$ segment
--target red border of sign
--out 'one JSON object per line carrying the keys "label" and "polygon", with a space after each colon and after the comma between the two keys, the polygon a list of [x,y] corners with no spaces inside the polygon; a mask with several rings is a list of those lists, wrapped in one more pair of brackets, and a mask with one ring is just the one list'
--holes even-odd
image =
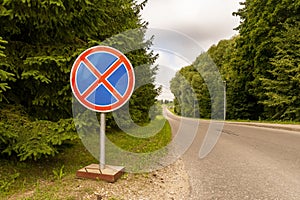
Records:
{"label": "red border of sign", "polygon": [[[73,65],[71,70],[70,77],[71,88],[73,93],[76,98],[82,105],[91,110],[99,112],[110,112],[115,110],[119,108],[125,104],[130,98],[133,92],[135,83],[135,77],[133,68],[130,62],[125,55],[116,49],[106,46],[95,46],[86,50],[79,55],[75,61]],[[81,95],[76,85],[76,74],[81,62],[83,62],[89,54],[96,53],[97,52],[104,52],[112,54],[119,58],[126,68],[128,73],[128,86],[126,91],[121,100],[119,100],[113,104],[112,105],[104,106],[95,105],[89,102],[84,98]]]}

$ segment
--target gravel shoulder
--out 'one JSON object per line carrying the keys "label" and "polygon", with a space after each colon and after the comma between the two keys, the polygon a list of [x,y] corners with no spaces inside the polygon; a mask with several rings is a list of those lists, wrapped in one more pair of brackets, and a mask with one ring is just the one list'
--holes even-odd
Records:
{"label": "gravel shoulder", "polygon": [[175,163],[160,170],[145,174],[126,174],[120,179],[114,183],[107,183],[101,187],[97,188],[93,195],[88,195],[83,199],[95,199],[95,196],[102,196],[102,199],[109,199],[140,200],[155,200],[159,199],[172,200],[178,200],[187,199],[190,193],[190,188],[188,175],[185,170],[182,160],[175,161]]}

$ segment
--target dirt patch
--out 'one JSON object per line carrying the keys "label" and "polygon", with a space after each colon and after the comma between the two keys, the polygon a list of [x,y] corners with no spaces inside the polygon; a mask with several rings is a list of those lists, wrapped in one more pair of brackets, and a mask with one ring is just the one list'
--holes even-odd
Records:
{"label": "dirt patch", "polygon": [[96,195],[102,196],[102,199],[112,199],[112,198],[125,200],[134,199],[144,200],[149,199],[153,200],[162,199],[175,199],[173,200],[186,199],[189,194],[189,183],[188,176],[184,169],[182,161],[178,161],[170,166],[160,170],[151,173],[145,174],[126,174],[119,180],[115,183],[112,184],[110,183],[105,184],[101,187],[96,188],[95,194],[85,196],[85,199],[95,199]]}

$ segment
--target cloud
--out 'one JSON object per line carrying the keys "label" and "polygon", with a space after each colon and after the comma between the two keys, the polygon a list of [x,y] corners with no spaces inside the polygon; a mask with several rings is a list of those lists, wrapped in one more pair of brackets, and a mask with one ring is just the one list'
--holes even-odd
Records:
{"label": "cloud", "polygon": [[204,51],[198,43],[192,38],[188,36],[187,35],[177,31],[166,29],[149,28],[146,33],[146,38],[150,38],[154,35],[154,40],[151,49],[158,52],[173,55],[173,57],[177,57],[189,64],[192,64],[193,62],[200,53]]}
{"label": "cloud", "polygon": [[240,18],[232,16],[233,12],[237,11],[240,6],[238,0],[184,0],[186,1],[178,0],[150,0],[146,6],[142,13],[142,18],[149,22],[149,27],[173,29],[188,35],[198,41],[206,51],[212,44],[216,44],[219,40],[232,37],[234,35],[238,33],[232,29],[238,26]]}
{"label": "cloud", "polygon": [[204,51],[214,44],[216,44],[221,40],[230,38],[238,32],[232,30],[239,25],[239,18],[232,16],[232,13],[238,10],[240,6],[238,0],[184,0],[149,0],[146,6],[142,12],[142,19],[149,22],[149,29],[147,33],[147,37],[154,35],[155,38],[151,49],[160,54],[156,64],[159,64],[159,69],[156,79],[156,85],[163,85],[162,93],[158,99],[172,99],[173,97],[169,89],[169,82],[175,74],[177,70],[190,64]]}
{"label": "cloud", "polygon": [[159,50],[155,52],[159,54],[159,58],[155,61],[158,66],[158,70],[159,69],[156,76],[155,82],[157,86],[161,86],[162,88],[161,94],[159,95],[158,99],[164,99],[173,100],[175,96],[171,93],[170,88],[170,81],[174,76],[175,78],[176,71],[185,66],[189,65],[189,63],[185,60],[178,56],[169,52]]}
{"label": "cloud", "polygon": [[187,66],[193,63],[196,58],[203,50],[197,43],[196,41],[182,33],[170,30],[162,29],[149,28],[146,33],[146,38],[150,38],[154,35],[154,40],[151,49],[160,56],[157,58],[155,65],[158,65],[159,69],[156,76],[155,84],[158,86],[162,86],[162,92],[158,99],[167,99],[172,100],[174,97],[170,90],[170,81],[175,75],[176,71],[183,67]]}

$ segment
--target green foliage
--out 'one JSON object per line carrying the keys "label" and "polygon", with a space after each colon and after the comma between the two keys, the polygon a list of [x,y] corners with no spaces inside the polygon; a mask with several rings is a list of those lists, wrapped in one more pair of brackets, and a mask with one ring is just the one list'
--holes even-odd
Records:
{"label": "green foliage", "polygon": [[[141,21],[139,12],[145,6],[146,0],[139,4],[135,1],[131,0],[120,1],[110,0],[105,1],[99,0],[90,1],[86,0],[58,0],[50,1],[46,0],[38,1],[17,1],[8,0],[4,1],[0,1],[0,35],[7,40],[9,44],[5,50],[8,65],[5,66],[3,70],[16,75],[16,82],[10,81],[7,84],[13,89],[5,92],[5,97],[11,104],[20,104],[25,107],[32,118],[56,121],[62,118],[68,118],[72,116],[71,105],[72,98],[69,81],[69,76],[70,70],[75,59],[82,51],[89,47],[100,44],[108,38],[109,38],[130,29],[140,28],[142,30],[146,28],[146,23]],[[112,40],[110,46],[117,46],[120,51],[134,43],[141,43],[141,48],[135,51],[129,52],[125,55],[132,61],[133,66],[136,67],[142,64],[150,64],[154,62],[155,56],[147,51],[147,49],[151,43],[143,41],[143,30],[141,35],[127,35],[125,40]],[[144,86],[136,92],[131,101],[132,113],[134,119],[141,121],[147,121],[146,113],[154,102],[157,92],[151,81],[148,86]],[[149,78],[153,78],[155,72],[150,70]],[[150,96],[143,94],[145,93],[150,94]]]}
{"label": "green foliage", "polygon": [[44,120],[34,121],[30,121],[27,115],[19,108],[13,107],[12,106],[5,108],[1,109],[0,114],[1,112],[0,144],[0,148],[1,154],[12,155],[17,155],[21,161],[32,159],[36,160],[42,157],[52,156],[58,153],[60,147],[59,146],[78,137],[75,131],[75,128],[72,119],[62,119],[57,122],[43,121]]}
{"label": "green foliage", "polygon": [[252,115],[250,111],[253,106],[253,98],[248,95],[248,84],[246,80],[251,74],[243,72],[242,68],[244,61],[238,56],[237,47],[237,40],[239,40],[240,36],[236,36],[228,40],[222,40],[216,45],[214,45],[207,51],[218,68],[224,81],[226,81],[226,118],[229,119],[251,119],[253,115]]}
{"label": "green foliage", "polygon": [[59,170],[54,169],[53,171],[52,169],[53,174],[57,180],[61,180],[66,174],[65,175],[64,168],[66,166],[62,165]]}
{"label": "green foliage", "polygon": [[[16,194],[18,199],[77,199],[82,196],[86,196],[87,193],[92,194],[101,186],[107,184],[106,182],[95,182],[95,184],[82,185],[82,179],[74,179],[74,172],[90,163],[97,163],[98,161],[88,152],[86,148],[79,139],[71,141],[71,145],[64,149],[64,152],[59,154],[54,157],[50,157],[41,160],[20,162],[15,159],[7,159],[0,157],[0,188],[3,183],[11,183],[5,193],[0,190],[0,199],[16,199]],[[112,141],[122,148],[135,152],[152,152],[166,146],[172,138],[171,129],[168,123],[166,123],[163,129],[153,137],[143,139],[141,138],[131,137],[123,132],[114,130],[114,132],[107,133],[107,135],[110,139]],[[156,122],[159,124],[165,120],[161,115]],[[153,164],[153,160],[148,160],[149,164]],[[28,190],[33,191],[28,196]],[[16,177],[15,173],[19,173],[19,177]],[[59,176],[62,177],[63,181],[59,180]],[[57,171],[58,176],[56,176],[54,171]],[[76,192],[74,194],[74,188],[77,188]],[[83,187],[78,188],[79,184],[83,186]],[[138,174],[134,174],[134,176],[139,176]],[[154,125],[154,129],[158,126]],[[124,176],[123,178],[127,180]]]}
{"label": "green foliage", "polygon": [[207,87],[199,73],[193,66],[188,66],[181,69],[171,81],[171,90],[176,98],[174,102],[174,109],[175,113],[184,116],[188,117],[192,117],[199,116],[200,111],[200,116],[206,118],[210,118],[210,98]]}
{"label": "green foliage", "polygon": [[300,22],[298,22],[294,25],[285,24],[284,27],[285,29],[280,36],[273,39],[275,43],[277,52],[275,58],[270,59],[273,69],[268,71],[270,73],[269,78],[261,78],[262,83],[264,87],[265,93],[268,98],[261,102],[269,108],[268,116],[273,119],[286,120],[293,120],[300,121],[300,89],[299,91],[300,78]]}
{"label": "green foliage", "polygon": [[0,176],[1,177],[0,182],[0,192],[5,194],[6,193],[9,191],[10,187],[14,184],[16,179],[20,176],[20,173],[15,173],[8,176],[4,177],[2,177]]}
{"label": "green foliage", "polygon": [[299,93],[297,89],[298,82],[299,44],[299,15],[300,3],[290,0],[279,2],[275,0],[261,1],[255,1],[247,0],[243,3],[244,7],[234,14],[240,16],[242,21],[238,29],[240,34],[232,39],[220,41],[217,45],[213,45],[207,52],[211,57],[221,73],[223,78],[226,82],[227,96],[227,119],[252,119],[295,120],[299,120]]}
{"label": "green foliage", "polygon": [[209,118],[213,117],[214,119],[223,116],[223,88],[220,87],[223,80],[219,80],[218,72],[213,61],[207,53],[202,53],[195,61],[192,65],[184,68],[177,72],[175,77],[171,81],[171,90],[176,98],[174,102],[175,106],[174,112],[183,116],[192,117],[196,117]]}
{"label": "green foliage", "polygon": [[[50,1],[46,0],[36,1],[28,0],[24,1],[0,0],[0,37],[0,59],[0,100],[5,99],[1,102],[0,133],[0,153],[7,155],[17,155],[21,161],[31,159],[37,160],[43,157],[52,156],[58,153],[61,145],[76,138],[75,128],[71,119],[72,115],[72,98],[69,79],[72,65],[77,56],[83,51],[89,47],[100,44],[113,46],[125,53],[135,68],[141,65],[146,65],[137,78],[137,82],[140,87],[134,93],[129,103],[131,116],[135,122],[144,123],[149,121],[148,113],[156,98],[160,90],[154,87],[154,76],[157,69],[149,66],[154,63],[156,56],[148,50],[152,41],[144,41],[144,36],[147,23],[140,21],[140,11],[145,5],[147,1],[139,3],[133,0],[126,0],[122,1],[108,0],[104,1],[100,0],[56,0]],[[108,127],[114,127],[115,123],[110,115],[108,115]],[[123,32],[132,29],[140,29],[136,34],[123,34]],[[89,124],[77,124],[82,128]],[[140,48],[130,48],[135,44]],[[77,117],[84,117],[84,113]]]}
{"label": "green foliage", "polygon": [[0,36],[0,103],[5,97],[4,92],[11,88],[10,87],[6,81],[14,81],[14,74],[8,72],[4,70],[5,66],[7,66],[6,57],[3,51],[5,48],[5,47],[1,45],[7,44],[7,41],[3,40]]}
{"label": "green foliage", "polygon": [[283,37],[282,32],[285,32],[284,24],[289,24],[293,25],[300,20],[299,10],[300,6],[299,1],[287,0],[281,1],[273,0],[259,1],[247,0],[243,3],[244,7],[234,14],[241,17],[242,22],[238,28],[240,35],[237,40],[236,53],[235,57],[232,63],[234,69],[237,73],[237,78],[240,85],[235,92],[242,96],[236,100],[244,107],[242,114],[242,117],[251,119],[268,118],[273,111],[265,104],[259,104],[270,98],[265,92],[263,80],[273,80],[272,74],[268,72],[274,70],[274,65],[270,61],[274,59],[278,53],[277,46],[275,38]]}
{"label": "green foliage", "polygon": [[[35,161],[29,160],[22,162],[19,161],[13,157],[7,158],[0,157],[0,188],[4,182],[6,184],[10,183],[5,192],[0,191],[0,199],[57,199],[58,191],[59,193],[60,199],[66,199],[66,193],[71,194],[81,181],[77,182],[74,178],[74,172],[79,169],[87,165],[87,163],[97,163],[98,161],[88,152],[79,139],[72,141],[65,150],[54,157],[48,157],[48,158]],[[64,167],[62,171],[64,182],[57,179],[53,173],[53,169],[59,173],[63,165]],[[87,191],[79,191],[80,194],[76,192],[76,195],[85,195]],[[32,191],[32,195],[28,195],[28,190]],[[99,188],[99,181],[95,186]],[[94,189],[93,187],[90,192],[93,193]],[[87,187],[90,188],[91,184]],[[20,174],[18,176],[14,174]]]}
{"label": "green foliage", "polygon": [[[223,40],[209,48],[207,52],[211,57],[221,73],[223,78],[226,82],[227,96],[227,119],[247,119],[256,120],[260,119],[285,120],[289,120],[300,121],[299,64],[300,58],[300,36],[300,27],[299,23],[300,19],[300,5],[299,1],[287,0],[281,1],[273,0],[259,1],[247,0],[243,3],[241,3],[244,7],[234,14],[241,18],[241,23],[237,29],[240,34],[229,40]],[[198,72],[196,70],[201,66],[205,69],[209,69],[210,64],[205,58],[205,54],[201,54],[193,64],[195,69],[191,66],[183,68],[172,81],[171,87],[172,91],[177,98],[174,100],[176,113],[184,112],[187,117],[192,115],[192,96],[190,90],[187,85],[195,91],[199,104],[201,112],[205,113],[201,107],[201,99],[208,106],[208,102],[207,90],[203,86],[203,81],[209,73],[201,73],[202,78],[197,76]]]}
{"label": "green foliage", "polygon": [[170,84],[170,88],[176,99],[175,102],[175,110],[174,108],[175,113],[184,116],[189,116],[189,117],[193,116],[194,111],[193,108],[192,104],[188,104],[183,103],[193,98],[191,88],[184,76],[185,74],[189,73],[190,69],[191,68],[183,68],[178,72],[176,73],[175,77],[171,80]]}

